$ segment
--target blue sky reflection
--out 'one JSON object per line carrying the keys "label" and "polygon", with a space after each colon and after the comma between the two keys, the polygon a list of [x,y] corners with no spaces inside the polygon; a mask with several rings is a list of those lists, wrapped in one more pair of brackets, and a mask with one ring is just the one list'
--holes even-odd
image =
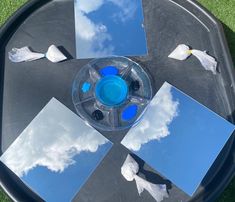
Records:
{"label": "blue sky reflection", "polygon": [[160,173],[167,178],[189,195],[193,195],[202,180],[229,138],[234,130],[235,126],[189,97],[168,83],[164,83],[159,92],[155,95],[142,120],[137,126],[131,129],[122,141],[122,144],[132,151]]}
{"label": "blue sky reflection", "polygon": [[112,143],[94,129],[87,125],[76,115],[55,99],[53,98],[43,109],[8,149],[1,157],[1,161],[13,171],[25,183],[34,191],[45,200],[48,201],[66,202],[71,200],[79,190],[107,153],[112,146]]}
{"label": "blue sky reflection", "polygon": [[77,59],[86,58],[93,58],[106,57],[112,55],[124,56],[143,55],[147,54],[147,48],[145,32],[143,25],[144,20],[141,0],[75,0],[75,20],[76,42]]}

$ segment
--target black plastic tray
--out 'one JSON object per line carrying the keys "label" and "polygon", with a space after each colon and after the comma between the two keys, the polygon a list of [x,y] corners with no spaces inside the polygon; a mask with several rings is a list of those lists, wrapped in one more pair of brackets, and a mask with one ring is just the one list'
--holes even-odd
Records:
{"label": "black plastic tray", "polygon": [[[73,79],[78,70],[90,60],[75,60],[75,43],[73,1],[69,0],[31,0],[12,17],[2,28],[0,32],[1,100],[1,151],[4,152],[49,100],[54,97],[75,112],[71,97],[71,87]],[[143,0],[144,13],[147,36],[149,55],[145,57],[131,57],[142,65],[150,74],[154,81],[153,89],[156,93],[164,81],[168,81],[223,117],[234,123],[235,119],[235,75],[231,59],[221,24],[210,14],[194,1],[172,0]],[[90,202],[143,201],[154,202],[150,195],[144,192],[140,198],[137,193],[136,185],[125,181],[120,172],[120,168],[128,152],[124,147],[119,144],[127,131],[120,133],[109,133],[100,131],[115,144],[113,148],[84,186],[76,197],[74,201]],[[235,141],[233,135],[205,178],[193,198],[189,197],[168,181],[164,179],[138,158],[139,162],[142,166],[141,172],[147,179],[155,183],[166,182],[171,196],[164,202],[209,201],[214,201],[229,183],[235,172]],[[71,60],[57,64],[53,64],[46,60],[16,64],[11,63],[8,59],[8,51],[14,47],[31,46],[34,50],[45,52],[51,43],[65,48],[70,55]],[[179,43],[186,43],[197,49],[206,50],[218,59],[221,73],[215,76],[210,72],[205,71],[196,59],[192,57],[185,62],[169,60],[167,56]],[[21,201],[40,201],[41,199],[21,183],[16,176],[7,169],[4,165],[0,163],[0,177],[1,185],[14,200]]]}

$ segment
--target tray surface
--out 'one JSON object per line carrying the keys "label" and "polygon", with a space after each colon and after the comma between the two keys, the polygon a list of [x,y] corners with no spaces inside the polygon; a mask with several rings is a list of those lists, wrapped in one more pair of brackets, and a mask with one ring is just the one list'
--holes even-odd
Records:
{"label": "tray surface", "polygon": [[[1,148],[3,153],[53,96],[73,111],[76,112],[72,103],[71,90],[72,83],[76,73],[91,59],[75,60],[75,41],[73,0],[63,1],[40,1],[36,0],[29,3],[2,29],[0,37],[1,58],[3,90],[2,103],[2,129]],[[231,60],[220,25],[208,14],[192,1],[183,2],[178,0],[170,1],[143,0],[144,22],[147,36],[148,50],[148,57],[130,57],[140,64],[152,77],[154,95],[165,81],[175,86],[215,112],[234,123],[235,100],[234,83],[234,73]],[[74,201],[146,201],[150,202],[155,200],[147,193],[139,197],[134,183],[126,182],[119,171],[129,151],[119,144],[127,131],[119,132],[100,132],[115,144],[113,148],[77,195]],[[193,198],[189,197],[170,182],[162,177],[137,157],[141,166],[141,173],[149,180],[156,183],[166,183],[169,189],[170,197],[163,202],[188,201],[213,201],[228,183],[234,172],[234,160],[231,160],[235,149],[234,137],[232,137],[206,176]],[[46,60],[15,64],[11,63],[8,59],[8,51],[14,47],[31,46],[35,51],[44,52],[52,44],[63,47],[71,58],[69,61],[57,64],[53,64]],[[193,57],[184,62],[170,60],[166,57],[179,43],[186,43],[197,49],[206,50],[218,60],[221,73],[215,76],[210,72],[204,71],[199,62]],[[1,173],[0,178],[3,186],[13,198],[18,200],[29,199],[40,200],[13,175],[5,166],[1,165]]]}

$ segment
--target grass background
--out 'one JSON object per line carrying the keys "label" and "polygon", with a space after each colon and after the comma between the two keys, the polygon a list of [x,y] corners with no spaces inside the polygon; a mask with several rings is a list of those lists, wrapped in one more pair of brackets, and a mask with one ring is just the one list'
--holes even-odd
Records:
{"label": "grass background", "polygon": [[[218,18],[223,24],[228,43],[234,64],[235,62],[235,0],[197,0]],[[8,17],[12,15],[18,8],[24,4],[28,0],[0,0],[0,27],[8,18]],[[217,202],[235,202],[235,177],[233,180],[218,200]],[[0,202],[7,202],[11,201],[5,193],[1,190],[0,191]]]}

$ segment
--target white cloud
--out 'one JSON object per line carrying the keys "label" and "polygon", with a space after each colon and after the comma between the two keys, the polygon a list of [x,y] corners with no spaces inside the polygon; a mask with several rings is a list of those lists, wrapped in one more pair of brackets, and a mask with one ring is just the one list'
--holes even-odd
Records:
{"label": "white cloud", "polygon": [[75,2],[76,8],[86,14],[90,13],[99,9],[106,3],[112,3],[119,8],[120,11],[114,15],[117,17],[117,20],[120,20],[124,22],[127,20],[131,19],[133,17],[137,10],[137,7],[138,5],[136,0],[76,0]]}
{"label": "white cloud", "polygon": [[77,23],[76,24],[76,32],[79,38],[84,39],[82,40],[92,41],[95,36],[97,31],[99,30],[95,24],[84,15],[81,11],[77,11],[76,14]]}
{"label": "white cloud", "polygon": [[89,13],[97,10],[103,5],[104,1],[105,0],[76,0],[75,3],[79,9],[81,11],[85,13]]}
{"label": "white cloud", "polygon": [[101,57],[109,55],[113,55],[113,53],[114,47],[111,45],[107,45],[107,42],[111,41],[112,37],[108,34],[107,29],[107,27],[101,24],[96,25],[90,21],[87,17],[81,14],[81,15],[77,13],[77,16],[79,16],[79,20],[77,21],[76,32],[76,36],[77,52],[78,56],[82,58],[86,58],[87,56],[92,57]]}
{"label": "white cloud", "polygon": [[96,152],[100,145],[101,146],[109,141],[94,129],[88,126],[77,116],[56,100],[52,99],[49,103],[39,114],[23,132],[18,138],[1,157],[1,161],[20,177],[27,174],[29,171],[38,166],[43,166],[54,172],[62,172],[69,166],[76,162],[72,158],[82,152]]}
{"label": "white cloud", "polygon": [[153,99],[145,113],[143,118],[137,126],[132,128],[124,138],[122,141],[122,144],[129,149],[136,151],[140,150],[141,146],[153,140],[159,140],[171,134],[169,130],[168,127],[173,120],[178,114],[178,108],[179,102],[173,100],[173,95],[172,97],[171,90],[172,86],[166,82]]}
{"label": "white cloud", "polygon": [[78,35],[79,38],[81,38],[81,40],[85,40],[89,42],[91,42],[96,39],[101,37],[104,35],[106,35],[108,39],[107,28],[105,25],[101,24],[95,24],[87,17],[80,11],[77,11],[76,14],[77,20],[78,18],[76,25],[76,31]]}
{"label": "white cloud", "polygon": [[[112,40],[112,39],[110,35],[108,34],[108,30],[106,26],[100,23],[101,24],[96,24],[89,19],[82,10],[81,11],[79,7],[76,7],[75,15],[76,17],[75,23],[76,23],[75,27],[76,31],[76,41],[77,53],[80,58],[84,58],[88,56],[93,57],[101,57],[107,55],[112,55],[114,49],[112,45],[108,45],[105,43]],[[90,11],[91,9],[86,8],[88,9],[85,11]]]}
{"label": "white cloud", "polygon": [[138,5],[135,0],[108,0],[113,3],[120,8],[120,10],[119,12],[114,14],[113,17],[117,20],[115,21],[122,20],[120,21],[124,23],[128,20],[133,19],[136,13]]}
{"label": "white cloud", "polygon": [[89,13],[99,10],[105,3],[111,3],[119,8],[119,11],[112,16],[116,22],[120,22],[124,23],[128,20],[132,19],[136,12],[138,6],[136,2],[131,0],[75,0],[75,18],[76,40],[77,54],[79,58],[96,57],[101,57],[113,55],[114,51],[114,46],[111,44],[112,38],[106,25],[102,24],[102,22],[98,23],[94,23],[88,16]]}

